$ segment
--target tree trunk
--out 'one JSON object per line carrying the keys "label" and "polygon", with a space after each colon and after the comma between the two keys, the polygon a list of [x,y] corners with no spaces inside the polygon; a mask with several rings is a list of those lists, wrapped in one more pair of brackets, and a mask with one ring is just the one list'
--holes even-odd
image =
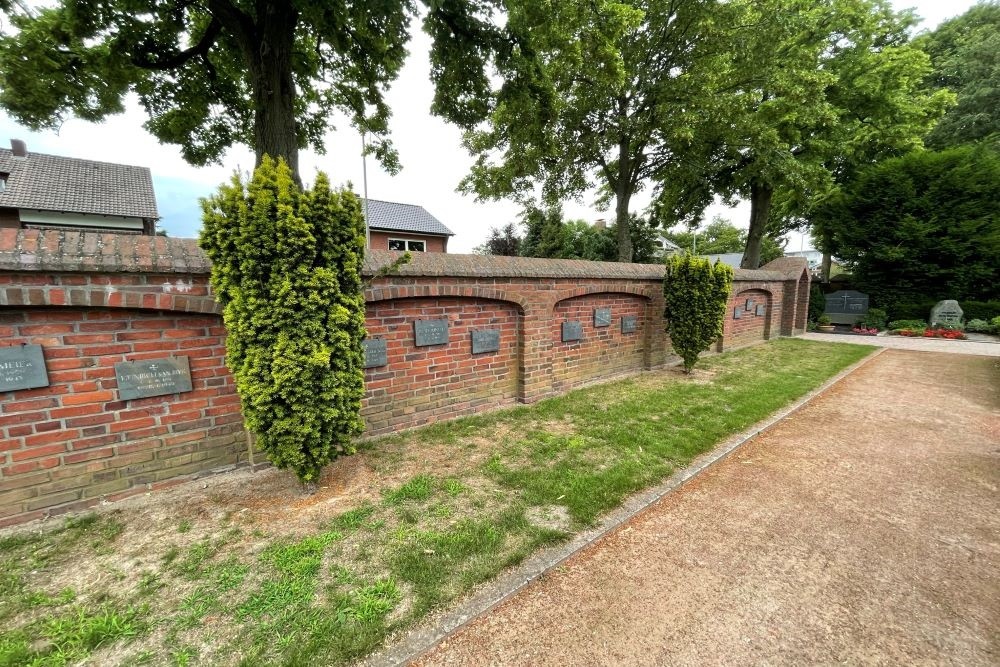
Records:
{"label": "tree trunk", "polygon": [[756,180],[751,183],[751,210],[750,223],[744,255],[741,264],[741,268],[748,269],[758,269],[760,261],[762,240],[765,234],[773,196],[773,186]]}
{"label": "tree trunk", "polygon": [[618,262],[631,262],[633,258],[633,251],[630,233],[629,216],[629,204],[632,193],[630,184],[629,171],[631,166],[628,150],[628,142],[623,140],[619,145],[619,153],[617,181],[615,185],[616,195],[616,217],[618,252]]}
{"label": "tree trunk", "polygon": [[829,283],[830,281],[831,266],[832,262],[830,251],[824,251],[823,253],[820,274],[820,279],[822,283]]}
{"label": "tree trunk", "polygon": [[292,70],[292,63],[295,29],[299,14],[288,3],[262,3],[261,12],[256,18],[256,30],[259,40],[248,55],[254,105],[254,142],[256,154],[256,165],[260,164],[265,154],[275,158],[283,158],[291,169],[297,182],[301,183],[298,172],[298,156],[299,146],[295,113],[296,93]]}

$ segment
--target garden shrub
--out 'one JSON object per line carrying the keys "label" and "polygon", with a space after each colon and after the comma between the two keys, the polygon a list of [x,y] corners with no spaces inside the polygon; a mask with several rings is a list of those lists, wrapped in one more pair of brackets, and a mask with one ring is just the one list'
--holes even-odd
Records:
{"label": "garden shrub", "polygon": [[857,324],[866,328],[884,329],[886,327],[887,319],[887,315],[885,310],[877,308],[870,308],[866,314]]}
{"label": "garden shrub", "polygon": [[810,293],[808,311],[808,320],[815,323],[825,311],[826,302],[826,298],[821,288],[818,284],[813,284],[810,289]]}
{"label": "garden shrub", "polygon": [[695,364],[700,352],[707,350],[723,333],[723,325],[729,299],[734,272],[730,267],[717,261],[714,265],[705,259],[684,255],[669,258],[666,262],[664,285],[666,330],[674,350],[683,360],[685,371],[689,373]]}
{"label": "garden shrub", "polygon": [[992,326],[988,321],[980,319],[971,319],[966,324],[966,331],[976,333],[990,333],[992,330]]}
{"label": "garden shrub", "polygon": [[963,315],[966,320],[978,319],[988,321],[1000,316],[1000,301],[960,301],[959,304],[963,311]]}
{"label": "garden shrub", "polygon": [[925,329],[928,327],[926,320],[912,319],[910,320],[896,320],[889,322],[888,327],[890,330],[911,329]]}
{"label": "garden shrub", "polygon": [[1000,335],[1000,315],[991,319],[990,322],[992,333]]}
{"label": "garden shrub", "polygon": [[286,162],[265,157],[246,185],[238,175],[202,203],[205,218],[200,244],[212,262],[211,283],[222,306],[227,332],[227,363],[235,378],[247,429],[259,437],[259,444],[275,467],[292,469],[303,482],[315,482],[322,467],[341,454],[353,452],[352,438],[363,431],[360,409],[364,390],[363,351],[365,305],[360,271],[365,247],[365,231],[358,198],[349,191],[332,191],[326,176],[320,172],[312,189],[300,191]]}

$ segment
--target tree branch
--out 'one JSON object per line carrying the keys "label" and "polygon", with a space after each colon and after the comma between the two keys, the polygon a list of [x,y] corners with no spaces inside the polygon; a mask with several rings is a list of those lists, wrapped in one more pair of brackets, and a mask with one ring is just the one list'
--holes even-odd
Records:
{"label": "tree branch", "polygon": [[154,48],[148,44],[141,45],[139,50],[132,58],[132,64],[143,69],[158,70],[166,70],[178,68],[194,57],[207,55],[209,49],[213,46],[221,31],[222,25],[220,21],[213,17],[204,34],[197,44],[187,49],[162,58],[155,59],[151,58]]}

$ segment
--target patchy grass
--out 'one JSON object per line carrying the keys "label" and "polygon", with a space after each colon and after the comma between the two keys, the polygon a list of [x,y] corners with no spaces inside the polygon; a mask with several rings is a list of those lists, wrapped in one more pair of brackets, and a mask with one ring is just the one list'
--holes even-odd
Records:
{"label": "patchy grass", "polygon": [[261,664],[343,664],[372,652],[389,633],[410,625],[538,549],[588,527],[632,493],[660,481],[717,442],[767,416],[870,352],[871,348],[785,339],[704,360],[691,378],[669,370],[585,389],[533,405],[441,424],[370,443],[362,455],[375,492],[368,499],[339,504],[298,531],[281,530],[292,509],[261,519],[227,506],[191,517],[171,515],[159,525],[131,519],[126,508],[70,520],[45,532],[13,534],[0,540],[0,665]]}

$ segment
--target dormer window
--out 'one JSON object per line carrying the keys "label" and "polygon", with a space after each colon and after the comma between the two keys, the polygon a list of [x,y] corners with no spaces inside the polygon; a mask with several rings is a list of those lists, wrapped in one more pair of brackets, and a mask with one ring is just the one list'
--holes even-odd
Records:
{"label": "dormer window", "polygon": [[5,193],[8,174],[0,171],[0,193]]}

